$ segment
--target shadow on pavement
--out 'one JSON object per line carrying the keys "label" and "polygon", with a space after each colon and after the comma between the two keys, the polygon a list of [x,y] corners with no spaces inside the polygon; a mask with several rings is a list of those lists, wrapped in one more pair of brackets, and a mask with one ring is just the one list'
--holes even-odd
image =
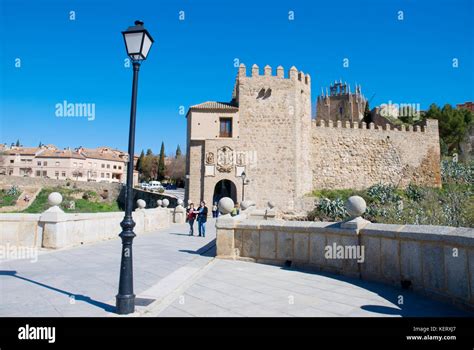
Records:
{"label": "shadow on pavement", "polygon": [[[416,293],[409,289],[404,289],[391,285],[343,276],[317,270],[300,268],[293,268],[289,266],[283,266],[282,269],[292,271],[297,271],[326,277],[332,279],[348,283],[350,284],[372,292],[392,303],[394,307],[375,305],[362,305],[359,309],[383,315],[397,315],[403,317],[440,317],[439,309],[432,306],[436,305],[442,308],[443,316],[448,317],[473,317],[474,314],[457,308],[453,305],[432,299]],[[401,296],[404,302],[399,303]],[[423,297],[422,304],[418,301]]]}
{"label": "shadow on pavement", "polygon": [[213,239],[213,240],[197,250],[193,251],[194,250],[179,250],[179,252],[182,252],[192,254],[200,255],[208,257],[215,257],[216,255],[216,239]]}
{"label": "shadow on pavement", "polygon": [[388,315],[402,315],[402,310],[392,307],[377,305],[365,305],[361,306],[361,309],[371,312],[383,314]]}
{"label": "shadow on pavement", "polygon": [[76,294],[57,288],[53,287],[37,281],[32,280],[28,278],[17,275],[17,271],[12,271],[0,270],[0,276],[9,276],[13,277],[29,282],[59,293],[66,295],[71,298],[72,297],[77,301],[82,301],[102,309],[108,312],[115,312],[115,306],[110,305],[93,299],[88,296],[80,294]]}
{"label": "shadow on pavement", "polygon": [[180,236],[190,236],[189,233],[176,233],[170,232],[169,234]]}

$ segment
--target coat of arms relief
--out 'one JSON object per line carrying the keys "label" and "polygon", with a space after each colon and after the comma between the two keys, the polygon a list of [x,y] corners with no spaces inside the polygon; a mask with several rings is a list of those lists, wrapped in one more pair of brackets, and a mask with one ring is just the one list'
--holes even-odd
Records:
{"label": "coat of arms relief", "polygon": [[220,172],[230,173],[232,170],[234,163],[234,154],[233,150],[229,147],[227,146],[223,146],[217,150],[217,170]]}

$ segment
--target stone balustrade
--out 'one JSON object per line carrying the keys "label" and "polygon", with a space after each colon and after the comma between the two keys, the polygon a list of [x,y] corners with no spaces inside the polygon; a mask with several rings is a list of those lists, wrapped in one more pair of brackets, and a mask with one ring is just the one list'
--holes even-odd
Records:
{"label": "stone balustrade", "polygon": [[[120,224],[124,217],[124,212],[86,213],[65,213],[59,208],[62,198],[59,193],[51,193],[48,199],[51,207],[41,214],[0,214],[0,245],[5,245],[22,247],[49,248],[56,249],[68,247],[110,239],[117,238],[121,230]],[[175,210],[161,205],[152,209],[145,209],[146,203],[141,199],[136,202],[138,207],[132,214],[136,224],[134,231],[137,235],[169,227],[176,217]]]}
{"label": "stone balustrade", "polygon": [[287,221],[275,219],[255,218],[244,210],[237,216],[223,215],[216,221],[217,237],[217,258],[235,259],[313,269],[317,271],[324,271],[362,279],[382,282],[409,289],[474,310],[474,229],[441,226],[399,225],[371,223],[361,218],[364,207],[357,202],[353,202],[360,207],[350,208],[354,214],[354,219],[341,223],[298,221]]}

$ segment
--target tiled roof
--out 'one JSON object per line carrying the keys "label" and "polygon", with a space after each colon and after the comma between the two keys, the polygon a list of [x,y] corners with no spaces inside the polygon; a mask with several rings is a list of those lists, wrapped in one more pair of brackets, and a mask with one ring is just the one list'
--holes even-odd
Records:
{"label": "tiled roof", "polygon": [[75,150],[71,149],[65,149],[61,150],[53,147],[45,148],[49,146],[45,146],[41,147],[14,147],[10,149],[7,148],[1,149],[3,154],[12,156],[19,155],[30,155],[39,158],[71,158],[84,160],[88,158],[102,160],[116,161],[127,162],[128,154],[119,150],[113,149],[106,147],[100,147],[93,149],[80,148]]}
{"label": "tiled roof", "polygon": [[37,147],[16,147],[12,149],[4,149],[3,152],[6,155],[35,155],[40,149]]}
{"label": "tiled roof", "polygon": [[116,161],[121,161],[126,162],[129,156],[125,153],[117,150],[104,150],[104,148],[92,149],[88,149],[84,148],[81,150],[81,154],[88,158],[97,159]]}
{"label": "tiled roof", "polygon": [[203,103],[195,105],[190,107],[190,110],[219,110],[234,111],[238,111],[238,107],[234,104],[233,103],[221,102],[212,101],[208,101]]}
{"label": "tiled roof", "polygon": [[80,159],[85,160],[86,158],[77,152],[69,149],[65,149],[67,150],[45,150],[38,154],[37,154],[36,158],[69,158]]}

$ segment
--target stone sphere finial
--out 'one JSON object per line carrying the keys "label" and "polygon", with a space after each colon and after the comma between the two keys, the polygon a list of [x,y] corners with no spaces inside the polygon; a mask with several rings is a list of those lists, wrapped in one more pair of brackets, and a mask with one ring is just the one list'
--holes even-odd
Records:
{"label": "stone sphere finial", "polygon": [[164,208],[165,206],[165,208],[169,206],[169,200],[167,199],[163,199],[162,204]]}
{"label": "stone sphere finial", "polygon": [[179,206],[183,206],[184,202],[182,199],[178,199],[177,202],[177,203]]}
{"label": "stone sphere finial", "polygon": [[350,216],[354,218],[359,217],[363,215],[366,209],[366,204],[365,200],[361,197],[359,196],[352,196],[350,197],[349,197],[345,204],[346,209]]}
{"label": "stone sphere finial", "polygon": [[255,206],[255,202],[254,202],[251,200],[245,200],[240,203],[240,208],[243,210],[245,210],[251,207],[251,206]]}
{"label": "stone sphere finial", "polygon": [[146,206],[146,202],[142,199],[138,199],[137,202],[136,202],[139,209],[144,209]]}
{"label": "stone sphere finial", "polygon": [[219,200],[218,205],[219,212],[223,214],[223,215],[228,214],[232,211],[234,207],[234,203],[232,199],[228,197],[224,197]]}
{"label": "stone sphere finial", "polygon": [[50,206],[56,206],[60,205],[63,199],[62,195],[58,192],[53,192],[49,194],[48,198],[48,202]]}
{"label": "stone sphere finial", "polygon": [[157,206],[160,207],[162,206],[163,202],[160,198],[158,201],[157,199]]}

